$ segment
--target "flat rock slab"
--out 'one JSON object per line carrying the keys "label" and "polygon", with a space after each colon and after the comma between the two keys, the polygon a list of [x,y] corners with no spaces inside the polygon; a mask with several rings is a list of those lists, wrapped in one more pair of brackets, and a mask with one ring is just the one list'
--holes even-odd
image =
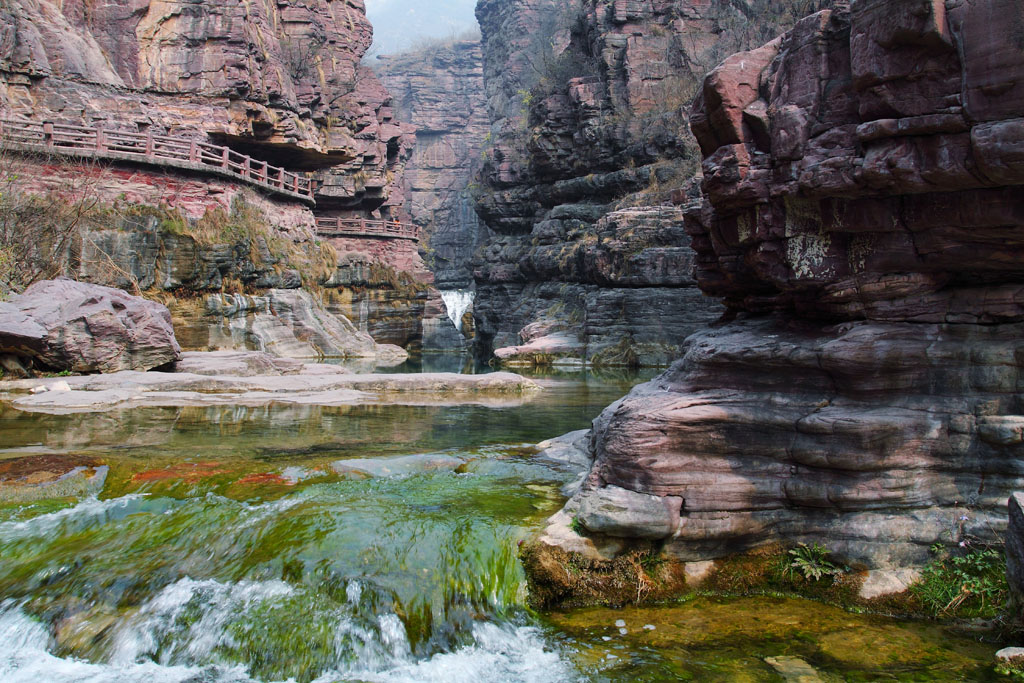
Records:
{"label": "flat rock slab", "polygon": [[[214,376],[223,375],[242,377],[266,375],[293,375],[303,373],[309,365],[299,360],[277,356],[265,352],[224,350],[209,352],[184,352],[174,366],[174,372]],[[331,368],[338,374],[347,374],[345,370],[337,366],[319,366],[326,368]]]}
{"label": "flat rock slab", "polygon": [[[111,374],[5,382],[1,386],[0,400],[9,400],[15,408],[28,412],[62,413],[103,411],[123,407],[215,405],[264,405],[272,403],[287,403],[324,406],[375,403],[401,403],[441,405],[466,403],[517,404],[540,389],[532,380],[510,373],[494,373],[486,375],[459,375],[450,373],[357,375],[337,366],[303,364],[298,374],[274,374],[249,376],[128,371]],[[236,359],[230,363],[245,372],[253,363]],[[200,359],[201,370],[215,367],[219,360]]]}

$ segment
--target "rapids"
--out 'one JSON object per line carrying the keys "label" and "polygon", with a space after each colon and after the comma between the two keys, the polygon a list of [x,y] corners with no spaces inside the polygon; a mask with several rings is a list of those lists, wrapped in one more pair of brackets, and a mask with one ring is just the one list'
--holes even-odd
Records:
{"label": "rapids", "polygon": [[23,414],[0,404],[0,460],[72,454],[105,467],[102,491],[66,497],[5,498],[0,485],[0,681],[88,681],[227,682],[260,681],[460,681],[780,680],[764,658],[797,655],[834,680],[985,678],[994,648],[924,625],[859,616],[804,601],[781,599],[724,599],[631,610],[584,610],[547,616],[530,611],[516,546],[564,503],[560,488],[575,475],[560,465],[538,459],[529,444],[582,427],[641,378],[589,375],[539,377],[546,389],[532,400],[495,405],[137,409],[84,415]]}

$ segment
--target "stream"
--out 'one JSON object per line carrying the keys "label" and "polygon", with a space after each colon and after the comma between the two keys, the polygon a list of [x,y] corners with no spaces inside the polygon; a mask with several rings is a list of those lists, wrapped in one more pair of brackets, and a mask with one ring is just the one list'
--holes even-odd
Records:
{"label": "stream", "polygon": [[617,373],[539,376],[545,390],[530,400],[478,405],[317,407],[311,406],[152,408],[72,415],[26,414],[0,404],[0,461],[73,455],[91,479],[38,499],[0,485],[0,681],[135,681],[180,682],[333,681],[785,681],[765,658],[799,658],[816,668],[821,680],[987,680],[995,647],[955,634],[938,625],[859,615],[808,601],[777,597],[701,598],[678,604],[617,610],[601,608],[539,615],[528,609],[525,582],[516,547],[565,502],[559,489],[575,475],[560,465],[536,459],[533,443],[582,427],[644,377]]}

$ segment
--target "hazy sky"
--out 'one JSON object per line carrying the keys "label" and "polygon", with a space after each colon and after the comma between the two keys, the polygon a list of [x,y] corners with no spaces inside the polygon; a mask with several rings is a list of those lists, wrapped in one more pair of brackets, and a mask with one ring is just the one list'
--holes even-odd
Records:
{"label": "hazy sky", "polygon": [[416,41],[425,38],[444,38],[477,28],[474,12],[476,0],[366,0],[367,14],[374,27],[374,45],[370,52],[385,54],[400,51],[414,45]]}

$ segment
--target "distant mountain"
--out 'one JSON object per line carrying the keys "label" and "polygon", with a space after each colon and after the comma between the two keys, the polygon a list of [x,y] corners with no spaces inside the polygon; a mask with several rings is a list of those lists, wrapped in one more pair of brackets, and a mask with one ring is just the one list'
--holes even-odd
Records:
{"label": "distant mountain", "polygon": [[366,0],[367,14],[374,27],[374,43],[370,54],[389,54],[413,48],[420,42],[434,38],[447,38],[478,29],[474,13],[476,0]]}

